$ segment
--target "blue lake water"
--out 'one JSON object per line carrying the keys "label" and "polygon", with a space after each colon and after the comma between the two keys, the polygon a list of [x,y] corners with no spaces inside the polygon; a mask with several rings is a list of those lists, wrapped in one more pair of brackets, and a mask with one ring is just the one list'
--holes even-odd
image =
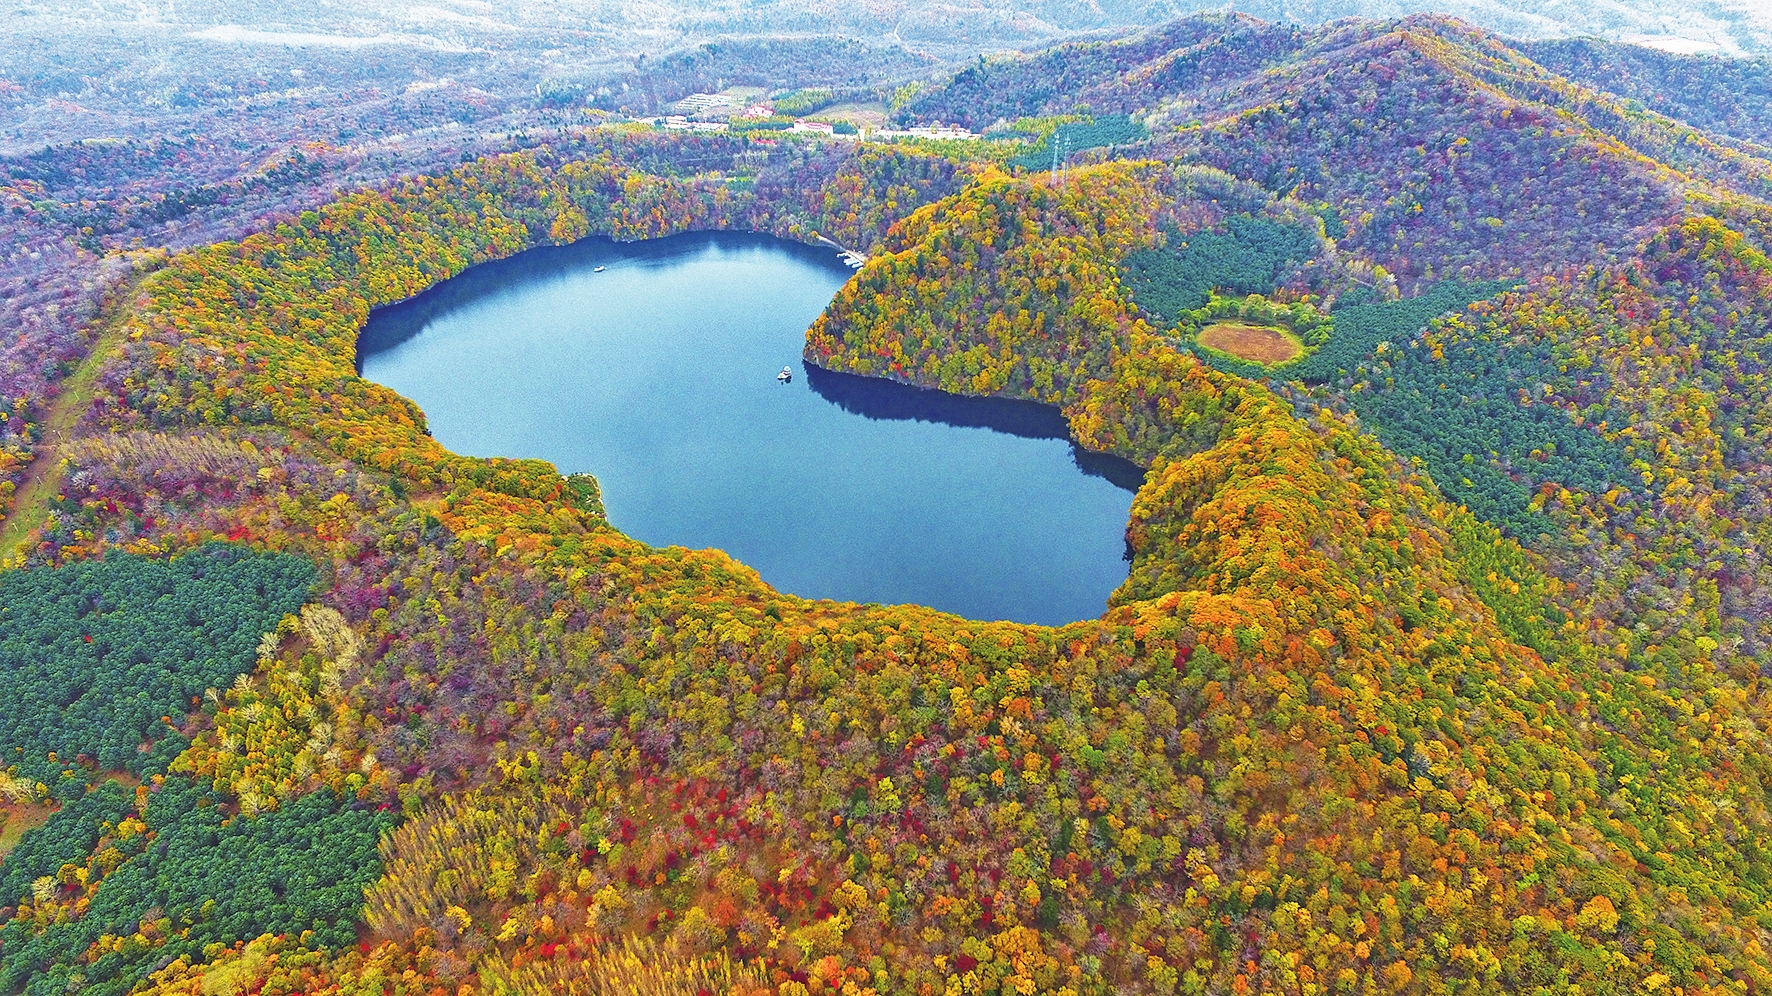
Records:
{"label": "blue lake water", "polygon": [[[758,236],[702,233],[631,245],[592,240],[477,267],[413,300],[374,312],[359,343],[361,373],[419,403],[437,440],[460,454],[544,458],[564,471],[596,475],[613,525],[647,544],[721,548],[757,570],[776,589],[807,597],[882,603],[917,603],[975,618],[1056,624],[1098,616],[1126,573],[1124,530],[1140,471],[1127,462],[1083,453],[1071,444],[1057,410],[1020,401],[966,398],[820,370],[801,362],[805,331],[850,275],[831,252]],[[790,384],[775,379],[784,365],[793,371]]]}

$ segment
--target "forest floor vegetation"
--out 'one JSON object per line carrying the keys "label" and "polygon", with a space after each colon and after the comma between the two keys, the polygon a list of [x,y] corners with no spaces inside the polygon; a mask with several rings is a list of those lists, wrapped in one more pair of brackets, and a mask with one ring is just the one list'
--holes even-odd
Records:
{"label": "forest floor vegetation", "polygon": [[0,803],[0,860],[4,858],[19,842],[26,832],[46,823],[54,811],[53,807],[43,804],[8,800]]}

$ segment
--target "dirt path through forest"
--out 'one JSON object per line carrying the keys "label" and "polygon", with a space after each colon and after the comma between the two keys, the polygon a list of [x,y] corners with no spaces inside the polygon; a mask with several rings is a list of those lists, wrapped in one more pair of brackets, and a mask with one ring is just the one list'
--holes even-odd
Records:
{"label": "dirt path through forest", "polygon": [[[61,390],[54,400],[22,485],[17,492],[11,511],[0,526],[0,567],[18,560],[19,546],[47,520],[50,499],[59,493],[63,477],[62,458],[64,450],[81,418],[92,402],[98,376],[107,357],[121,345],[124,335],[121,307],[115,307],[103,316],[100,335],[75,370],[63,381]],[[134,282],[127,292],[119,297],[120,302],[133,298]]]}

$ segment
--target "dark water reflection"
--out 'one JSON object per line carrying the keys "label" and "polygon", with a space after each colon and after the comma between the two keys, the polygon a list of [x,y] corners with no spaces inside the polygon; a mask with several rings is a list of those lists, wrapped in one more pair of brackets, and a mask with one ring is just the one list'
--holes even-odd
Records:
{"label": "dark water reflection", "polygon": [[[915,602],[973,617],[1054,624],[1096,616],[1125,574],[1123,527],[1142,471],[1123,461],[1080,451],[1056,409],[1027,402],[962,397],[817,369],[799,361],[806,329],[849,275],[828,252],[756,236],[692,235],[625,246],[594,239],[475,268],[409,302],[375,311],[359,342],[361,372],[419,402],[438,440],[460,453],[539,457],[599,477],[613,524],[647,543],[722,547],[778,588],[798,595],[868,602]],[[784,365],[797,374],[789,385],[774,380]]]}
{"label": "dark water reflection", "polygon": [[1120,457],[1088,451],[1070,440],[1069,425],[1059,408],[1024,400],[989,397],[970,397],[923,389],[887,380],[831,371],[803,362],[802,369],[812,390],[843,410],[872,419],[923,421],[959,427],[978,427],[1028,439],[1067,440],[1073,462],[1083,473],[1104,479],[1132,493],[1144,484],[1144,469]]}

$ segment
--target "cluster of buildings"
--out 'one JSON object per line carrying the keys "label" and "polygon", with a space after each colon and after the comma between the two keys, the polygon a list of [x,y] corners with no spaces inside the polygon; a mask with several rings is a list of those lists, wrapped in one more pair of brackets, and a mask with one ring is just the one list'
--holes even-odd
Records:
{"label": "cluster of buildings", "polygon": [[658,120],[659,126],[667,130],[702,132],[723,132],[729,129],[725,122],[713,121],[691,121],[683,115],[671,115]]}
{"label": "cluster of buildings", "polygon": [[[657,120],[658,126],[666,130],[701,132],[723,132],[729,130],[729,123],[716,121],[692,120],[683,115],[670,115]],[[791,133],[835,135],[834,125],[828,122],[808,121],[795,121],[788,130]]]}
{"label": "cluster of buildings", "polygon": [[929,126],[919,126],[904,130],[883,129],[872,132],[871,137],[882,139],[910,137],[915,138],[957,140],[981,140],[984,136],[972,132],[968,129],[957,125],[947,125],[937,122]]}
{"label": "cluster of buildings", "polygon": [[[666,130],[696,132],[723,132],[729,130],[729,121],[764,120],[775,115],[773,107],[763,101],[740,107],[741,100],[733,95],[696,93],[677,101],[674,109],[678,112],[656,120],[654,124]],[[900,130],[883,129],[870,131],[864,128],[858,137],[881,139],[908,138],[956,140],[977,140],[983,137],[963,127],[936,122],[932,125]],[[792,123],[789,133],[837,136],[834,126],[828,122],[797,120]]]}
{"label": "cluster of buildings", "polygon": [[677,102],[677,109],[684,114],[698,114],[717,108],[730,107],[733,98],[722,94],[697,94],[688,96]]}

